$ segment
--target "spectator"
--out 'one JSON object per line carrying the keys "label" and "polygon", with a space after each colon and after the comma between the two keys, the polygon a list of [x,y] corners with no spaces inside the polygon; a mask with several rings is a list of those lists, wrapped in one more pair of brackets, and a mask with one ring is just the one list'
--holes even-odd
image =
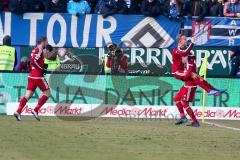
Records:
{"label": "spectator", "polygon": [[4,45],[0,46],[0,70],[2,70],[13,71],[17,64],[17,53],[15,48],[11,46],[11,37],[7,35],[3,39],[3,44]]}
{"label": "spectator", "polygon": [[94,13],[94,9],[97,3],[97,0],[86,0],[88,3],[91,9],[91,13]]}
{"label": "spectator", "polygon": [[60,59],[58,55],[57,56],[57,52],[54,51],[51,45],[47,45],[46,50],[46,52],[44,56],[45,57],[44,62],[44,63],[48,65],[48,70],[50,71],[54,71],[60,68]]}
{"label": "spectator", "polygon": [[117,45],[117,44],[110,42],[109,43],[108,42],[106,46],[107,54],[110,55],[114,54],[118,46]]}
{"label": "spectator", "polygon": [[140,9],[139,4],[140,6],[139,0],[118,0],[118,6],[119,10],[118,13],[121,14],[138,14],[140,13]]}
{"label": "spectator", "polygon": [[68,54],[68,49],[64,48],[58,48],[57,51],[58,56],[60,57],[60,61],[61,63],[65,63],[67,61],[72,59],[68,57],[70,57]]}
{"label": "spectator", "polygon": [[1,12],[5,12],[9,11],[9,6],[8,8],[9,4],[9,0],[0,0],[0,10]]}
{"label": "spectator", "polygon": [[3,2],[4,1],[0,1],[0,12],[2,12],[4,7]]}
{"label": "spectator", "polygon": [[122,49],[119,48],[118,49],[116,44],[111,44],[111,43],[107,45],[108,51],[108,55],[106,63],[106,67],[111,69],[111,74],[117,75],[120,74],[127,74],[128,72],[128,57],[123,53]]}
{"label": "spectator", "polygon": [[153,17],[159,16],[161,13],[161,5],[159,1],[160,0],[143,0],[141,6],[141,11],[143,15]]}
{"label": "spectator", "polygon": [[180,16],[180,6],[178,1],[176,0],[170,0],[169,7],[169,19],[174,19],[179,20]]}
{"label": "spectator", "polygon": [[2,12],[4,7],[3,2],[4,1],[0,1],[0,12]]}
{"label": "spectator", "polygon": [[20,61],[20,64],[18,68],[17,67],[17,71],[25,71],[26,72],[30,70],[30,66],[28,65],[30,65],[30,61],[28,57],[22,57]]}
{"label": "spectator", "polygon": [[169,12],[170,8],[169,10],[170,6],[170,0],[157,0],[160,2],[161,14],[167,17],[169,16]]}
{"label": "spectator", "polygon": [[9,0],[9,11],[16,14],[20,15],[24,13],[23,8],[23,6],[21,5],[23,5],[21,0]]}
{"label": "spectator", "polygon": [[41,0],[21,0],[23,1],[19,3],[23,4],[21,5],[23,12],[23,13],[30,12],[43,12],[45,11],[44,2]]}
{"label": "spectator", "polygon": [[240,77],[240,48],[238,47],[232,47],[229,52],[230,56],[229,65],[230,70],[229,75],[232,77]]}
{"label": "spectator", "polygon": [[95,10],[95,13],[100,14],[102,14],[104,18],[105,18],[111,15],[118,13],[119,8],[118,5],[119,1],[117,0],[98,0]]}
{"label": "spectator", "polygon": [[236,0],[229,0],[229,1],[225,3],[224,8],[224,16],[229,17],[240,17],[240,1]]}
{"label": "spectator", "polygon": [[104,57],[104,70],[105,74],[107,74],[111,73],[110,60],[113,55],[114,55],[116,50],[118,46],[114,43],[111,43],[111,42],[107,44],[106,47],[107,52],[107,56]]}
{"label": "spectator", "polygon": [[186,15],[190,18],[193,16],[197,16],[198,18],[198,20],[202,20],[208,13],[208,8],[207,1],[205,0],[186,0],[185,5],[185,11]]}
{"label": "spectator", "polygon": [[210,0],[209,3],[208,7],[209,5],[209,16],[216,17],[222,17],[223,15],[223,11],[222,0]]}
{"label": "spectator", "polygon": [[101,14],[103,10],[105,4],[105,0],[97,0],[94,5],[94,13],[99,14]]}
{"label": "spectator", "polygon": [[45,11],[49,13],[66,13],[67,11],[67,0],[47,0],[45,3]]}
{"label": "spectator", "polygon": [[87,1],[83,0],[70,0],[67,5],[67,9],[68,13],[78,16],[82,14],[86,14],[91,12],[91,9]]}

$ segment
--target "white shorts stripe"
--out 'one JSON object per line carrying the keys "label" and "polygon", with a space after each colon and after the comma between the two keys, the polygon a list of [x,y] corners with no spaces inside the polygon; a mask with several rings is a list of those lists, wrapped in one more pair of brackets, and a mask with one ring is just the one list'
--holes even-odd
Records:
{"label": "white shorts stripe", "polygon": [[28,76],[28,78],[35,79],[42,79],[44,77],[34,77]]}
{"label": "white shorts stripe", "polygon": [[196,88],[198,86],[190,86],[184,85],[185,88]]}
{"label": "white shorts stripe", "polygon": [[44,78],[42,78],[43,84],[44,84],[46,89],[49,89],[49,85],[48,84]]}
{"label": "white shorts stripe", "polygon": [[177,72],[179,71],[173,73],[171,74],[175,74],[181,76],[185,76],[186,74],[185,70],[182,74],[182,72]]}
{"label": "white shorts stripe", "polygon": [[187,99],[188,102],[189,100],[190,95],[191,91],[191,88],[188,88]]}

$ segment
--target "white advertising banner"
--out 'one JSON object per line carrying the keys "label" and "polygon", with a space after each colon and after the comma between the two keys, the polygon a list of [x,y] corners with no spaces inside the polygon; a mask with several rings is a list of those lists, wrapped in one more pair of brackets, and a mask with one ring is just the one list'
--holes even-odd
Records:
{"label": "white advertising banner", "polygon": [[[39,114],[41,116],[75,116],[98,117],[121,118],[133,118],[166,119],[171,119],[178,118],[179,116],[176,106],[144,106],[137,105],[139,106],[117,105],[118,106],[110,105],[88,104],[65,104],[47,103],[40,109]],[[212,119],[233,120],[240,120],[240,108],[220,107],[206,107],[205,114],[205,119]],[[19,103],[7,103],[6,111],[7,115],[12,115],[17,109]],[[37,104],[35,103],[28,103],[23,110],[22,115],[31,115],[31,112]],[[202,107],[192,107],[193,110],[198,119],[202,117]]]}

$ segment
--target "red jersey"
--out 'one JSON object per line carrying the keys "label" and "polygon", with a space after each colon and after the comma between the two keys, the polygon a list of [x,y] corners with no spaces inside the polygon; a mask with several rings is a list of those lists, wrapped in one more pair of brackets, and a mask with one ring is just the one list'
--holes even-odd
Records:
{"label": "red jersey", "polygon": [[189,56],[188,54],[188,62],[184,67],[184,69],[188,70],[191,66],[192,67],[191,70],[191,72],[197,73],[196,58],[194,54],[190,54]]}
{"label": "red jersey", "polygon": [[192,43],[184,50],[183,50],[178,47],[177,47],[173,49],[172,58],[172,72],[173,74],[179,70],[184,70],[184,64],[182,62],[182,56],[190,55],[191,54],[190,50],[191,51],[193,47],[193,43]]}
{"label": "red jersey", "polygon": [[43,73],[44,61],[44,50],[41,46],[37,46],[37,47],[33,49],[31,54],[30,61],[30,71],[29,75],[30,79],[32,77],[36,78],[39,77],[43,77]]}
{"label": "red jersey", "polygon": [[[197,68],[195,59],[196,59],[195,55],[194,54],[190,54],[188,57],[188,63],[184,66],[184,70],[191,70],[191,72],[196,73],[197,73]],[[194,87],[192,86],[196,87],[197,86],[193,80],[192,79],[185,82],[185,86],[189,86]]]}

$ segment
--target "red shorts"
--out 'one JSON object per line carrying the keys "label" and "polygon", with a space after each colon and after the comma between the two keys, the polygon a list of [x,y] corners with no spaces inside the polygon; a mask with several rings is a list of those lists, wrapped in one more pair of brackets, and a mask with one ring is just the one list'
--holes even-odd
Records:
{"label": "red shorts", "polygon": [[33,78],[28,77],[28,81],[27,90],[29,90],[34,92],[35,91],[37,87],[42,91],[45,91],[49,89],[49,87],[48,82],[44,79],[46,78],[41,77]]}
{"label": "red shorts", "polygon": [[175,102],[180,101],[194,102],[193,101],[195,96],[196,89],[197,91],[197,86],[186,86],[184,85],[179,91],[174,98],[174,100]]}

